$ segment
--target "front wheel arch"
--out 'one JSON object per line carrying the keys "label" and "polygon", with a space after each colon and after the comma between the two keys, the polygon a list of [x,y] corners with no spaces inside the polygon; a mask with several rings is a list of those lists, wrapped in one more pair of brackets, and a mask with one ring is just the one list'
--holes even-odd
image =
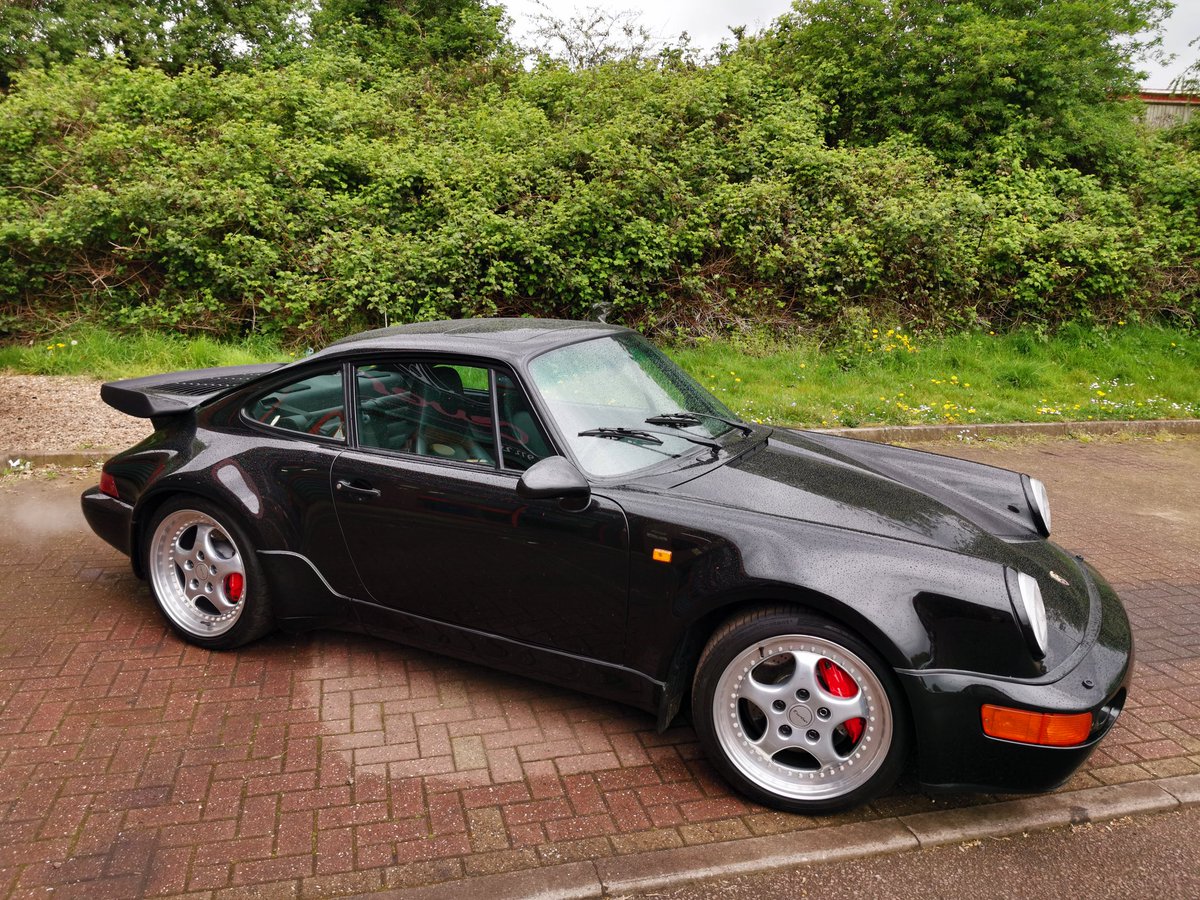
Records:
{"label": "front wheel arch", "polygon": [[[869,800],[889,788],[914,758],[914,727],[908,698],[890,665],[861,637],[843,625],[795,604],[765,604],[747,607],[723,621],[707,641],[695,668],[691,701],[693,724],[709,760],[739,791],[767,805],[793,813],[826,813],[848,808]],[[755,736],[739,712],[744,694],[757,694],[761,686],[752,673],[775,660],[791,660],[807,658],[813,673],[828,663],[854,677],[844,694],[865,718],[855,718],[857,731],[831,726],[840,719],[836,706],[831,719],[820,698],[829,706],[846,701],[833,698],[830,693],[794,694],[805,702],[794,701],[790,681],[769,688],[788,687],[772,702],[776,712],[761,716],[763,730]],[[781,724],[790,736],[782,741],[789,749],[764,753],[753,745]],[[792,732],[787,727],[793,713],[815,712],[817,718]],[[797,768],[787,755],[808,750],[816,754]],[[840,741],[836,755],[828,756],[835,741]],[[794,663],[797,677],[803,667]]]}
{"label": "front wheel arch", "polygon": [[727,595],[710,605],[709,609],[690,623],[677,641],[670,660],[658,710],[658,731],[664,731],[682,708],[686,708],[696,666],[705,647],[715,632],[731,619],[746,612],[770,606],[789,606],[802,611],[808,611],[839,624],[860,637],[893,668],[906,668],[913,664],[898,647],[867,619],[833,597],[811,590],[790,586],[766,587],[760,586],[743,595]]}

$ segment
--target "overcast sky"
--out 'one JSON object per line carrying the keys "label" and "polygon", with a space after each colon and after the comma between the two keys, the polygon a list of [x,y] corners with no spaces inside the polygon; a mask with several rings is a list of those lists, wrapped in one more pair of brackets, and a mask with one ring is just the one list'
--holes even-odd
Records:
{"label": "overcast sky", "polygon": [[[707,50],[729,36],[728,26],[746,25],[750,31],[759,30],[791,7],[790,0],[544,0],[545,6],[564,19],[575,9],[594,6],[614,11],[633,10],[640,14],[640,19],[653,33],[663,38],[674,38],[684,30],[691,36],[693,45]],[[1162,66],[1146,61],[1141,66],[1150,72],[1143,83],[1149,88],[1167,88],[1175,76],[1200,55],[1200,46],[1189,48],[1188,43],[1200,35],[1200,0],[1176,0],[1176,9],[1165,30],[1164,43],[1166,49],[1179,55],[1172,65]],[[525,35],[531,18],[540,10],[533,0],[501,0],[514,20],[516,35]]]}

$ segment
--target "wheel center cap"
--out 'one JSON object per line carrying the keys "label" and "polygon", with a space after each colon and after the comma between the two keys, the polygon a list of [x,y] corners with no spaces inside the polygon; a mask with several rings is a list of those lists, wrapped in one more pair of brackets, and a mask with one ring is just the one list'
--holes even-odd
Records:
{"label": "wheel center cap", "polygon": [[788,710],[787,717],[792,724],[798,728],[806,728],[813,720],[813,712],[808,707],[801,705],[795,705]]}

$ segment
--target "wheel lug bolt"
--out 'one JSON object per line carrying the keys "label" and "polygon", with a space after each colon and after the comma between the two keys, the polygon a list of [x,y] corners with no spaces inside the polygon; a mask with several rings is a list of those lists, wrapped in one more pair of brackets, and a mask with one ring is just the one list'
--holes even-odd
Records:
{"label": "wheel lug bolt", "polygon": [[788,725],[785,724],[780,726],[779,730],[779,734],[784,737],[789,737],[792,733],[792,728]]}
{"label": "wheel lug bolt", "polygon": [[824,719],[828,719],[831,714],[829,708],[822,707],[817,710],[817,714],[819,718]]}
{"label": "wheel lug bolt", "polygon": [[806,736],[809,741],[814,742],[818,741],[820,737],[819,733],[815,730],[811,729],[807,731]]}
{"label": "wheel lug bolt", "polygon": [[780,712],[784,711],[786,704],[781,700],[775,700],[772,705],[774,710]]}
{"label": "wheel lug bolt", "polygon": [[805,701],[809,699],[810,694],[807,689],[800,689],[796,691],[796,695],[797,699],[801,701]]}

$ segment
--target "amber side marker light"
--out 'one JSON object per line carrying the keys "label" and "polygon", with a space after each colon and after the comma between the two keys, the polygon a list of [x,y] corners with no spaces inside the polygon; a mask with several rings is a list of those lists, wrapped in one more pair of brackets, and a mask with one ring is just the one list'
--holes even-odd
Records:
{"label": "amber side marker light", "polygon": [[1093,722],[1092,713],[1064,714],[1042,713],[987,704],[981,707],[982,724],[985,734],[998,738],[1023,743],[1050,746],[1074,746],[1085,742],[1091,732]]}
{"label": "amber side marker light", "polygon": [[112,475],[107,472],[102,470],[100,478],[99,487],[101,492],[114,498],[119,499],[118,489],[115,480]]}

